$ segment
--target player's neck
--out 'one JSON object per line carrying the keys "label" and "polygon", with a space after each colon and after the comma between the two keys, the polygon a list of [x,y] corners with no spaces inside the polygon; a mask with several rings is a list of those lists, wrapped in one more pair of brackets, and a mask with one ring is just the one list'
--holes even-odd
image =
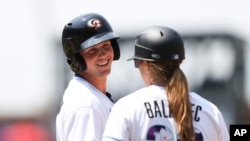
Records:
{"label": "player's neck", "polygon": [[90,83],[97,89],[103,93],[106,94],[106,89],[107,77],[100,78],[92,77],[84,76],[84,77],[80,75],[78,75],[88,81]]}
{"label": "player's neck", "polygon": [[81,77],[93,85],[93,86],[104,94],[106,94],[106,87],[107,81],[107,77],[94,77],[89,75],[79,74],[75,74],[80,77]]}
{"label": "player's neck", "polygon": [[93,86],[104,94],[106,94],[106,88],[107,78],[103,79],[94,79],[88,80]]}

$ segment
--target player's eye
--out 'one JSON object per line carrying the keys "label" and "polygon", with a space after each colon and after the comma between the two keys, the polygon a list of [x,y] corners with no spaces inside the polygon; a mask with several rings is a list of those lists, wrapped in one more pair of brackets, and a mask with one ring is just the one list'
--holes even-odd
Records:
{"label": "player's eye", "polygon": [[111,49],[111,45],[108,44],[103,47],[106,51],[107,50]]}
{"label": "player's eye", "polygon": [[88,51],[89,54],[93,54],[97,52],[97,49],[94,48]]}

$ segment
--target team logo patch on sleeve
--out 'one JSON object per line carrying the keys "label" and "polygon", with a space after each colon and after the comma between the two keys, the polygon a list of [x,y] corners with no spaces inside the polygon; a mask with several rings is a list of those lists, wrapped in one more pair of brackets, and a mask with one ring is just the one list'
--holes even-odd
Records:
{"label": "team logo patch on sleeve", "polygon": [[171,130],[167,127],[160,125],[154,125],[156,126],[152,126],[148,131],[147,136],[146,140],[147,138],[147,141],[174,141],[174,136]]}
{"label": "team logo patch on sleeve", "polygon": [[[146,139],[148,141],[175,141],[175,135],[172,130],[169,130],[171,129],[167,127],[162,125],[155,125],[151,127],[148,131]],[[195,141],[202,141],[204,140],[203,137],[202,133],[197,129],[195,129]],[[181,141],[179,138],[178,141]]]}

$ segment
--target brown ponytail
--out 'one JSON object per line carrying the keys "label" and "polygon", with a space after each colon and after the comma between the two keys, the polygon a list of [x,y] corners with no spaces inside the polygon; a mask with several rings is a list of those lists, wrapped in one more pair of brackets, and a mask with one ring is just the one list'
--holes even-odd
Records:
{"label": "brown ponytail", "polygon": [[182,70],[179,67],[179,66],[181,62],[175,62],[171,61],[173,62],[150,62],[151,66],[152,66],[156,73],[156,77],[152,79],[152,83],[166,86],[166,92],[168,100],[170,111],[177,124],[178,133],[181,140],[182,141],[193,141],[195,140],[195,136],[193,126],[193,122],[191,105],[189,97],[189,93],[188,84],[186,77]]}

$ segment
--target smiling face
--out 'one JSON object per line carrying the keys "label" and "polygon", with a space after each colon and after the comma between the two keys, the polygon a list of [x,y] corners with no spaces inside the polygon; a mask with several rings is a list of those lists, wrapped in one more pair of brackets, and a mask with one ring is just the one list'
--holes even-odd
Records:
{"label": "smiling face", "polygon": [[110,74],[112,62],[113,61],[114,53],[112,46],[110,41],[108,40],[109,41],[105,41],[86,49],[85,49],[79,53],[84,59],[86,63],[87,67],[87,69],[80,74],[86,79],[91,78],[105,78]]}

